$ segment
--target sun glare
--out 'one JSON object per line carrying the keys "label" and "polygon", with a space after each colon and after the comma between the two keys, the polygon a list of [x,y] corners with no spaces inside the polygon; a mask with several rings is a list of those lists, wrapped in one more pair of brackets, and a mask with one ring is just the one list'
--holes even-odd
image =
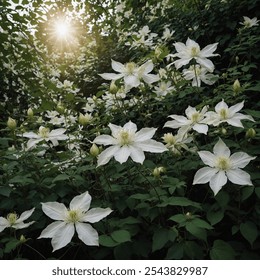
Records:
{"label": "sun glare", "polygon": [[60,39],[67,39],[70,35],[71,31],[71,27],[70,27],[69,23],[63,20],[60,20],[55,23],[55,32],[56,36]]}

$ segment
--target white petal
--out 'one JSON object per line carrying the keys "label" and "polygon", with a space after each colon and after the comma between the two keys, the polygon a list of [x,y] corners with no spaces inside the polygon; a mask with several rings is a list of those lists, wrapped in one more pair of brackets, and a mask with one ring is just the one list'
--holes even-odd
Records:
{"label": "white petal", "polygon": [[45,214],[54,220],[64,220],[66,217],[67,209],[64,204],[56,202],[47,202],[45,203],[41,203],[42,205],[42,209]]}
{"label": "white petal", "polygon": [[142,78],[147,84],[151,84],[160,80],[160,79],[159,75],[151,74],[144,74],[143,76],[142,74]]}
{"label": "white petal", "polygon": [[100,208],[92,208],[85,214],[81,221],[84,222],[94,223],[99,221],[109,215],[112,211],[110,208],[104,208],[106,209]]}
{"label": "white petal", "polygon": [[217,54],[213,54],[213,53],[217,48],[218,43],[213,43],[215,44],[211,44],[203,48],[200,53],[201,56],[206,57],[217,56]]}
{"label": "white petal", "polygon": [[145,156],[143,150],[140,148],[135,146],[131,146],[129,147],[131,152],[130,156],[134,162],[141,163],[142,165],[145,159]]}
{"label": "white petal", "polygon": [[192,58],[188,57],[190,58],[181,58],[175,61],[174,60],[174,64],[176,68],[177,69],[181,68],[183,66],[188,64]]}
{"label": "white petal", "polygon": [[73,223],[67,223],[69,224],[63,223],[61,228],[57,231],[55,233],[51,241],[51,243],[53,247],[53,252],[57,250],[66,246],[71,240],[75,232],[74,225]]}
{"label": "white petal", "polygon": [[213,153],[216,155],[220,156],[224,156],[229,157],[230,155],[230,150],[222,140],[220,137],[218,141],[215,145],[213,149]]}
{"label": "white petal", "polygon": [[215,111],[218,113],[222,110],[220,109],[224,109],[228,111],[228,107],[226,103],[225,103],[223,99],[222,101],[218,103],[215,107]]}
{"label": "white petal", "polygon": [[137,147],[142,149],[143,151],[155,153],[160,153],[164,152],[168,150],[163,144],[154,140],[147,140],[145,141],[136,143],[136,145]]}
{"label": "white petal", "polygon": [[55,136],[60,136],[60,135],[65,133],[66,129],[60,128],[59,129],[55,129],[50,132],[49,135],[50,137]]}
{"label": "white petal", "polygon": [[193,126],[193,130],[198,131],[196,132],[202,133],[206,135],[208,131],[208,126],[204,124],[196,124]]}
{"label": "white petal", "polygon": [[5,228],[10,227],[10,224],[6,218],[0,217],[0,232],[2,232]]}
{"label": "white petal", "polygon": [[127,146],[122,146],[114,155],[115,160],[121,163],[121,164],[127,161],[128,157],[129,157],[131,152],[130,151],[129,147]]}
{"label": "white petal", "polygon": [[37,134],[33,132],[26,132],[28,133],[23,133],[22,136],[28,138],[35,138],[36,139],[41,137]]}
{"label": "white petal", "polygon": [[113,70],[117,72],[122,73],[125,71],[125,66],[123,64],[112,59],[111,60],[112,63],[111,64]]}
{"label": "white petal", "polygon": [[226,122],[231,125],[237,127],[245,128],[244,127],[242,123],[241,123],[240,119],[236,118],[232,117],[234,118],[227,119]]}
{"label": "white petal", "polygon": [[250,161],[255,159],[257,157],[252,157],[247,154],[248,153],[241,152],[237,152],[230,156],[230,160],[232,165],[232,168],[244,168]]}
{"label": "white petal", "polygon": [[144,64],[139,67],[138,72],[140,71],[142,73],[146,74],[152,71],[154,67],[152,60],[150,60],[144,63]]}
{"label": "white petal", "polygon": [[214,65],[211,60],[210,60],[206,58],[195,58],[197,62],[198,63],[202,66],[209,70],[211,72],[213,72],[214,68]]}
{"label": "white petal", "polygon": [[189,120],[190,119],[191,119],[193,114],[198,112],[196,109],[196,108],[190,106],[189,105],[185,111],[185,113]]}
{"label": "white petal", "polygon": [[76,196],[71,200],[70,205],[70,210],[75,210],[80,209],[84,211],[88,211],[89,208],[91,203],[91,197],[88,192],[88,190],[80,195]]}
{"label": "white petal", "polygon": [[187,48],[185,44],[181,42],[178,42],[173,44],[177,52],[182,52],[186,51],[186,47]]}
{"label": "white petal", "polygon": [[58,231],[62,228],[65,223],[66,222],[57,221],[55,222],[54,222],[49,225],[42,231],[40,237],[39,235],[38,239],[43,238],[52,238],[56,233]]}
{"label": "white petal", "polygon": [[76,226],[76,230],[78,234],[79,239],[83,241],[86,245],[91,246],[99,246],[99,240],[97,231],[90,225],[88,224],[80,223],[76,223],[75,226]]}
{"label": "white petal", "polygon": [[210,152],[208,151],[199,151],[198,153],[202,161],[207,165],[211,167],[214,167],[215,165],[216,156]]}
{"label": "white petal", "polygon": [[137,132],[135,136],[135,140],[136,142],[143,141],[150,139],[153,137],[157,129],[155,128],[143,128],[138,132]]}
{"label": "white petal", "polygon": [[133,87],[138,87],[140,85],[140,81],[139,78],[134,75],[128,75],[130,76],[125,76],[124,78],[125,84],[130,86]]}
{"label": "white petal", "polygon": [[110,125],[108,125],[111,131],[113,137],[117,138],[118,134],[118,132],[123,128],[120,126],[118,126],[111,123],[108,124]]}
{"label": "white petal", "polygon": [[130,121],[124,125],[123,128],[129,130],[133,132],[136,132],[137,131],[137,127],[136,124]]}
{"label": "white petal", "polygon": [[36,145],[38,143],[42,141],[44,139],[40,138],[38,139],[30,139],[27,143],[27,148],[29,149]]}
{"label": "white petal", "polygon": [[19,220],[18,218],[16,222],[18,223],[23,221],[27,219],[31,216],[35,209],[36,208],[31,208],[33,209],[24,212],[20,215]]}
{"label": "white petal", "polygon": [[234,105],[229,108],[230,114],[233,115],[242,109],[244,105],[244,101],[243,101],[239,103]]}
{"label": "white petal", "polygon": [[123,77],[124,75],[125,74],[121,74],[107,73],[102,73],[104,74],[99,74],[99,77],[100,75],[103,79],[108,80],[117,80]]}
{"label": "white petal", "polygon": [[235,184],[242,185],[253,185],[250,178],[250,175],[246,172],[238,168],[239,169],[233,170],[228,170],[227,172],[227,176],[230,181]]}
{"label": "white petal", "polygon": [[223,185],[224,186],[227,182],[227,177],[224,171],[220,171],[212,177],[209,184],[211,189],[213,190],[215,196],[218,192],[219,192]]}
{"label": "white petal", "polygon": [[101,136],[97,136],[93,141],[93,143],[95,143],[101,145],[113,145],[117,144],[117,140],[111,136],[109,135],[99,135]]}
{"label": "white petal", "polygon": [[29,226],[35,222],[36,221],[31,221],[33,222],[25,223],[21,222],[17,224],[14,224],[12,227],[16,229],[21,229],[29,227]]}
{"label": "white petal", "polygon": [[198,184],[204,184],[210,181],[210,180],[218,171],[217,169],[208,167],[204,167],[200,169],[196,172],[196,173],[194,177],[193,184],[193,185]]}
{"label": "white petal", "polygon": [[109,162],[109,161],[120,148],[120,146],[112,146],[108,148],[99,154],[97,163],[99,164],[96,166],[104,165]]}

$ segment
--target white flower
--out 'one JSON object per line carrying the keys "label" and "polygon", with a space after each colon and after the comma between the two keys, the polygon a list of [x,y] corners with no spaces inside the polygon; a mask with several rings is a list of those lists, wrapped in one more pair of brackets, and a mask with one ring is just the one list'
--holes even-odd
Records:
{"label": "white flower", "polygon": [[192,141],[192,137],[187,137],[186,133],[185,135],[178,133],[175,135],[174,135],[171,133],[165,133],[163,137],[162,138],[166,144],[166,147],[175,154],[178,155],[180,155],[182,149],[189,150],[188,146],[186,144],[190,143]]}
{"label": "white flower", "polygon": [[205,120],[205,114],[207,111],[207,106],[204,106],[201,111],[197,111],[195,107],[188,106],[188,107],[185,111],[186,117],[178,115],[172,115],[168,116],[175,120],[169,121],[167,121],[164,126],[165,127],[169,127],[174,129],[179,128],[180,128],[179,133],[182,134],[186,134],[191,128],[199,133],[207,134],[208,128],[208,127],[205,123],[204,118]]}
{"label": "white flower", "polygon": [[67,245],[71,240],[75,232],[75,227],[79,238],[81,240],[87,245],[92,246],[98,246],[99,244],[97,231],[88,223],[94,223],[99,221],[111,213],[113,211],[109,208],[93,208],[89,210],[92,197],[86,192],[73,198],[70,203],[68,210],[65,205],[61,203],[55,202],[50,202],[42,203],[42,209],[44,213],[52,219],[56,221],[47,226],[42,232],[38,238],[52,238],[51,243],[54,251],[59,249]]}
{"label": "white flower", "polygon": [[15,213],[9,213],[7,216],[7,218],[1,217],[0,218],[0,232],[1,232],[6,228],[10,227],[16,229],[21,229],[26,228],[35,222],[33,221],[28,223],[24,223],[25,220],[29,218],[32,214],[35,208],[31,208],[33,209],[26,211],[22,213],[20,217]]}
{"label": "white flower", "polygon": [[172,55],[172,57],[176,57],[180,58],[178,59],[174,62],[176,68],[178,69],[185,65],[186,65],[193,59],[195,59],[198,64],[199,64],[207,69],[211,72],[214,70],[214,66],[211,60],[207,59],[207,57],[210,57],[217,56],[217,54],[213,54],[217,47],[218,43],[211,44],[205,47],[201,50],[199,44],[189,38],[188,38],[186,42],[186,46],[185,44],[180,42],[174,43],[175,48],[177,52],[176,54]]}
{"label": "white flower", "polygon": [[205,83],[206,84],[210,85],[214,84],[215,81],[217,77],[218,76],[208,73],[208,70],[204,67],[199,66],[198,64],[194,66],[190,66],[189,69],[184,69],[183,71],[183,75],[186,80],[192,80],[192,86],[195,86],[200,87],[201,85],[201,81]]}
{"label": "white flower", "polygon": [[195,175],[193,182],[193,184],[204,184],[208,182],[210,187],[213,191],[215,195],[219,192],[222,187],[227,183],[227,179],[231,181],[232,183],[240,185],[252,185],[249,174],[239,168],[243,168],[251,161],[257,157],[250,157],[247,153],[241,152],[237,152],[230,156],[230,150],[220,138],[213,149],[213,154],[208,151],[199,151],[198,153],[203,162],[210,167],[204,167],[198,170]]}
{"label": "white flower", "polygon": [[244,105],[244,101],[232,106],[229,108],[227,104],[226,104],[223,99],[222,101],[218,103],[215,107],[215,112],[207,112],[205,122],[210,125],[217,126],[222,123],[226,122],[230,125],[243,128],[243,124],[241,122],[242,119],[246,119],[251,121],[255,121],[254,120],[251,116],[238,113],[243,107]]}
{"label": "white flower", "polygon": [[239,23],[245,26],[245,28],[250,28],[254,26],[258,26],[259,19],[258,21],[256,17],[255,17],[251,19],[249,17],[245,16],[243,16],[244,22],[241,22]]}
{"label": "white flower", "polygon": [[167,149],[163,144],[151,139],[155,133],[156,128],[142,128],[138,133],[136,124],[135,124],[130,121],[123,126],[123,127],[112,124],[109,124],[109,128],[110,128],[112,132],[112,136],[108,135],[101,135],[96,137],[93,142],[100,145],[112,145],[112,146],[103,151],[98,157],[98,166],[108,163],[111,158],[114,157],[116,161],[121,163],[126,162],[129,156],[131,157],[133,161],[137,162],[142,164],[145,158],[144,151],[148,152],[161,153],[167,150]]}
{"label": "white flower", "polygon": [[38,133],[38,134],[31,132],[23,133],[22,136],[28,138],[32,138],[28,141],[27,146],[28,150],[29,149],[36,145],[38,143],[44,140],[45,141],[51,141],[54,147],[58,145],[58,140],[64,140],[68,139],[68,136],[64,134],[66,130],[66,129],[61,128],[50,131],[50,129],[42,126],[40,126]]}
{"label": "white flower", "polygon": [[124,65],[122,63],[112,60],[112,66],[113,70],[114,70],[120,74],[109,73],[99,74],[101,77],[107,80],[117,80],[123,78],[124,78],[124,81],[127,88],[138,87],[141,82],[141,78],[145,82],[149,84],[150,84],[159,80],[159,75],[149,74],[153,69],[154,66],[151,60],[148,61],[139,67],[133,62],[129,62]]}
{"label": "white flower", "polygon": [[158,87],[155,87],[155,91],[154,92],[156,93],[157,97],[161,97],[165,96],[170,92],[175,90],[175,87],[171,85],[171,82],[169,81],[167,82],[163,81],[159,83]]}
{"label": "white flower", "polygon": [[170,31],[170,29],[166,27],[163,32],[162,40],[167,40],[172,37],[172,35],[176,32],[174,31]]}

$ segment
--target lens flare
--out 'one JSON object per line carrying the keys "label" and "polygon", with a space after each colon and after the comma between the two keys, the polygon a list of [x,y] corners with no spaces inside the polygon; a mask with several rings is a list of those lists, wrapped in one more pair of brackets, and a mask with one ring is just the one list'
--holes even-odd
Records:
{"label": "lens flare", "polygon": [[71,27],[68,22],[67,22],[64,20],[60,20],[56,22],[55,21],[55,25],[54,27],[56,36],[60,39],[64,39],[65,40],[70,37],[70,36],[72,32]]}

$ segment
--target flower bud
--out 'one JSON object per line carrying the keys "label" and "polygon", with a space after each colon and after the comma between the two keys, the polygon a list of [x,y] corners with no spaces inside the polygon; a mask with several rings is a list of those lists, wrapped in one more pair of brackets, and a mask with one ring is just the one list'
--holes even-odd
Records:
{"label": "flower bud", "polygon": [[78,119],[79,124],[85,126],[90,123],[93,117],[89,114],[87,112],[84,116],[81,112]]}
{"label": "flower bud", "polygon": [[59,102],[56,108],[57,112],[61,114],[62,114],[66,111],[65,110],[64,106],[60,103]]}
{"label": "flower bud", "polygon": [[166,171],[164,167],[156,167],[155,169],[154,167],[153,173],[152,173],[154,177],[158,177],[162,174],[160,173],[164,173]]}
{"label": "flower bud", "polygon": [[27,115],[30,119],[31,118],[34,116],[34,113],[32,109],[30,107],[27,111]]}
{"label": "flower bud", "polygon": [[237,78],[233,84],[233,90],[235,94],[239,93],[241,91],[241,87],[240,83],[238,79]]}
{"label": "flower bud", "polygon": [[94,143],[90,149],[90,153],[93,157],[97,157],[99,155],[100,151],[97,145]]}
{"label": "flower bud", "polygon": [[111,94],[116,94],[118,92],[118,88],[115,83],[116,82],[112,80],[110,86],[109,90]]}
{"label": "flower bud", "polygon": [[27,240],[24,235],[21,235],[20,237],[20,241],[21,243],[25,243]]}
{"label": "flower bud", "polygon": [[221,128],[220,132],[222,133],[220,134],[226,135],[227,134],[227,130],[225,128]]}
{"label": "flower bud", "polygon": [[249,128],[246,132],[246,136],[247,140],[249,138],[254,138],[256,136],[256,132],[254,128]]}
{"label": "flower bud", "polygon": [[191,212],[187,212],[185,215],[187,220],[193,219],[192,213]]}
{"label": "flower bud", "polygon": [[15,130],[17,126],[17,124],[16,120],[10,117],[9,116],[7,123],[7,127],[12,130]]}

